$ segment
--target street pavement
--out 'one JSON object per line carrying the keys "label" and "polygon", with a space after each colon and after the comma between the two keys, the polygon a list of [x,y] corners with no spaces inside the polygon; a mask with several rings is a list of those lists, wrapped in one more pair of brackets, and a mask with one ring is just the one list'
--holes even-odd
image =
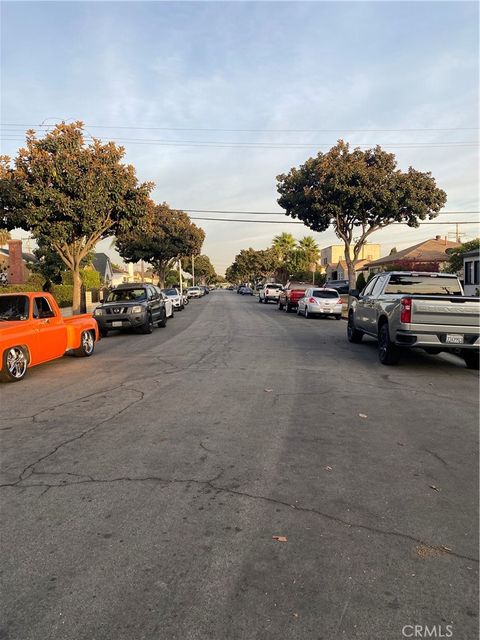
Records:
{"label": "street pavement", "polygon": [[409,353],[397,368],[379,365],[373,339],[357,345],[347,343],[345,321],[298,318],[229,291],[216,291],[192,304],[152,335],[114,334],[100,342],[91,359],[65,358],[30,370],[23,383],[0,386],[2,463],[1,510],[2,640],[284,640],[391,639],[413,637],[414,625],[435,627],[437,636],[465,640],[478,638],[478,376],[455,357]]}

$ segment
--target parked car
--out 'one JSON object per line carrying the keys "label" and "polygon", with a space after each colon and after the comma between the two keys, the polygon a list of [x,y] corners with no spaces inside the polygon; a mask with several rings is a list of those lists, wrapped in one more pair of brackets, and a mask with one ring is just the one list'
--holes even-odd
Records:
{"label": "parked car", "polygon": [[153,285],[154,288],[159,295],[162,300],[164,301],[167,319],[174,318],[174,307],[173,300],[168,296],[164,293],[162,289],[155,285]]}
{"label": "parked car", "polygon": [[112,289],[98,307],[96,307],[93,314],[98,323],[101,335],[106,336],[110,330],[134,329],[138,333],[151,334],[155,323],[159,327],[165,327],[167,323],[167,313],[164,300],[157,287],[150,284],[136,283],[124,283]]}
{"label": "parked car", "polygon": [[280,293],[283,289],[283,285],[275,283],[267,283],[264,285],[262,285],[259,291],[259,301],[266,304],[271,301],[277,303]]}
{"label": "parked car", "polygon": [[242,295],[249,295],[253,296],[254,294],[253,290],[250,286],[246,285],[241,287],[240,288],[239,293]]}
{"label": "parked car", "polygon": [[210,290],[208,286],[204,285],[200,285],[199,289],[200,287],[201,291],[202,289],[203,295],[208,295],[210,292]]}
{"label": "parked car", "polygon": [[179,310],[183,310],[185,305],[184,303],[183,296],[177,288],[162,288],[162,293],[169,298],[173,305],[173,308]]}
{"label": "parked car", "polygon": [[378,355],[381,363],[387,365],[396,364],[400,358],[402,349],[420,348],[431,354],[437,354],[443,351],[457,353],[464,359],[468,368],[479,369],[480,340],[479,335],[480,301],[478,297],[464,297],[460,280],[454,275],[442,273],[400,272],[380,273],[370,281],[361,293],[355,290],[349,292],[353,299],[348,315],[347,337],[350,342],[359,343],[366,334],[378,339]]}
{"label": "parked car", "polygon": [[0,354],[1,360],[0,379],[7,382],[21,381],[25,376],[28,368],[60,357],[67,353],[80,357],[87,357],[93,355],[95,344],[100,338],[97,324],[90,314],[79,315],[64,319],[56,302],[52,295],[47,293],[30,293],[0,294]]}
{"label": "parked car", "polygon": [[238,284],[237,290],[237,294],[241,294],[241,290],[248,285],[247,283],[243,283],[239,285]]}
{"label": "parked car", "polygon": [[305,283],[297,282],[290,282],[280,291],[278,299],[278,309],[290,312],[298,307],[298,300],[304,296],[306,290],[310,285]]}
{"label": "parked car", "polygon": [[323,284],[323,288],[333,289],[337,290],[339,294],[343,304],[345,305],[345,309],[348,306],[349,294],[350,289],[348,280],[332,280]]}
{"label": "parked car", "polygon": [[202,297],[203,294],[199,286],[192,286],[187,289],[186,294],[188,298],[198,298]]}
{"label": "parked car", "polygon": [[303,315],[307,318],[314,315],[325,317],[331,315],[340,320],[342,316],[342,302],[337,290],[333,289],[319,288],[310,288],[305,291],[304,297],[300,298],[298,302],[297,315]]}

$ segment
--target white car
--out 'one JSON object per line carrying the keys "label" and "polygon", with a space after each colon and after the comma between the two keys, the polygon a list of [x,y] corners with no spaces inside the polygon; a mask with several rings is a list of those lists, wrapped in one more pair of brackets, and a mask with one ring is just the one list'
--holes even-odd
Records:
{"label": "white car", "polygon": [[280,293],[283,289],[283,285],[275,283],[267,283],[259,290],[259,302],[262,303],[262,302],[266,304],[271,301],[277,303]]}
{"label": "white car", "polygon": [[154,285],[152,285],[155,290],[159,295],[160,297],[164,302],[166,313],[166,317],[169,318],[173,318],[174,314],[174,308],[172,300],[167,296],[165,294],[158,286]]}
{"label": "white car", "polygon": [[199,298],[203,296],[204,292],[198,286],[188,287],[186,294],[187,293],[188,298]]}
{"label": "white car", "polygon": [[183,297],[178,289],[171,287],[173,288],[166,288],[161,291],[172,301],[174,309],[179,310],[184,310],[184,302]]}
{"label": "white car", "polygon": [[306,289],[304,297],[298,300],[297,315],[303,315],[307,318],[314,315],[319,316],[325,316],[332,315],[339,321],[342,316],[342,301],[337,290],[325,288],[312,288]]}

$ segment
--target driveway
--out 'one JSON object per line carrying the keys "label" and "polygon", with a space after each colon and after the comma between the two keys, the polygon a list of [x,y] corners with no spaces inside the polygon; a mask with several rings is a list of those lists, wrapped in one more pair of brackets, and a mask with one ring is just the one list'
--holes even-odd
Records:
{"label": "driveway", "polygon": [[64,359],[31,370],[23,383],[0,386],[2,463],[1,518],[3,640],[285,640],[390,639],[413,637],[414,625],[428,625],[458,640],[477,638],[478,618],[478,373],[469,370],[455,357],[408,353],[398,368],[379,365],[374,341],[349,345],[343,320],[306,320],[230,292],[218,291],[192,303],[164,328],[145,336],[117,334],[101,341],[92,359]]}

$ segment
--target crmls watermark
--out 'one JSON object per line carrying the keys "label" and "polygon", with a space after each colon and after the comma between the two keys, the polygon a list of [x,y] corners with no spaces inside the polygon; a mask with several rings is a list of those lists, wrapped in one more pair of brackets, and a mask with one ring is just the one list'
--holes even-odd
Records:
{"label": "crmls watermark", "polygon": [[402,629],[402,636],[406,638],[453,638],[453,625],[449,624],[445,625],[424,625],[417,624],[413,625],[405,625]]}

